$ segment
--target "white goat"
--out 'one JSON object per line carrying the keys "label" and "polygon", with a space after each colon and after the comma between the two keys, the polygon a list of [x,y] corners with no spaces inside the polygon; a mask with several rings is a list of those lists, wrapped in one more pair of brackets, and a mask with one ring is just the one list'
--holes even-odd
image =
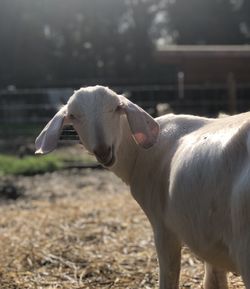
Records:
{"label": "white goat", "polygon": [[250,137],[250,112],[219,119],[213,119],[184,115],[167,115],[154,119],[139,107],[106,87],[96,86],[81,89],[75,92],[66,105],[57,113],[40,134],[36,141],[37,153],[47,153],[55,149],[63,124],[72,123],[86,149],[94,154],[99,161],[117,175],[129,185],[133,196],[143,209],[153,227],[160,268],[160,289],[178,289],[180,265],[181,243],[185,243],[201,258],[205,261],[205,289],[227,289],[226,271],[235,271],[242,275],[246,288],[250,289]]}

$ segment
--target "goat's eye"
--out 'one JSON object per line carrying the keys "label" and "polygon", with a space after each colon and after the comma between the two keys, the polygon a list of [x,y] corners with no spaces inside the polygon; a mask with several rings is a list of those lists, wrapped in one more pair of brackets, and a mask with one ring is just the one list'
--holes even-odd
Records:
{"label": "goat's eye", "polygon": [[70,120],[75,120],[76,119],[74,115],[72,114],[70,114],[69,117]]}

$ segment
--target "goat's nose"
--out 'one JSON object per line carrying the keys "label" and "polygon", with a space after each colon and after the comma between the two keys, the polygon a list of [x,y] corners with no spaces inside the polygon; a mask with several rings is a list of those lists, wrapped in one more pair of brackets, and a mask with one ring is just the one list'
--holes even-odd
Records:
{"label": "goat's nose", "polygon": [[104,144],[99,144],[101,145],[96,146],[93,151],[94,155],[95,154],[97,158],[100,162],[106,162],[110,157],[111,150],[111,146],[108,146]]}

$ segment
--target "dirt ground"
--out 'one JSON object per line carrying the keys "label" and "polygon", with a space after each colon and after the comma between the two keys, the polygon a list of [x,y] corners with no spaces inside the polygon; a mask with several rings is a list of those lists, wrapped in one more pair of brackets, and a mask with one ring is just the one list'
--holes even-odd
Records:
{"label": "dirt ground", "polygon": [[[158,287],[158,268],[152,233],[150,226],[141,210],[129,194],[129,189],[117,178],[106,170],[66,170],[49,174],[26,177],[5,177],[0,180],[2,195],[0,199],[0,288],[5,289],[35,288],[39,289],[112,288],[127,288],[131,289],[140,288],[150,289]],[[180,288],[202,288],[203,266],[185,247],[183,251]],[[231,288],[244,288],[240,279],[230,274],[229,279]]]}

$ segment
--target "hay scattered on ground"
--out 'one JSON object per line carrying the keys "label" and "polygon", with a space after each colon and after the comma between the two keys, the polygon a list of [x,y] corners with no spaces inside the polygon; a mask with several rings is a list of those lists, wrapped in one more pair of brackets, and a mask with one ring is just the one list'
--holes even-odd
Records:
{"label": "hay scattered on ground", "polygon": [[[8,179],[12,184],[24,188],[24,195],[15,201],[4,201],[0,206],[1,213],[0,220],[0,282],[3,289],[35,289],[116,288],[127,288],[131,289],[140,288],[157,288],[158,282],[158,267],[151,228],[143,213],[128,192],[128,188],[115,177],[107,171],[94,171],[67,171],[31,177],[17,177]],[[203,266],[187,249],[183,248],[181,288],[202,288]],[[244,288],[239,278],[230,275],[231,288]]]}

